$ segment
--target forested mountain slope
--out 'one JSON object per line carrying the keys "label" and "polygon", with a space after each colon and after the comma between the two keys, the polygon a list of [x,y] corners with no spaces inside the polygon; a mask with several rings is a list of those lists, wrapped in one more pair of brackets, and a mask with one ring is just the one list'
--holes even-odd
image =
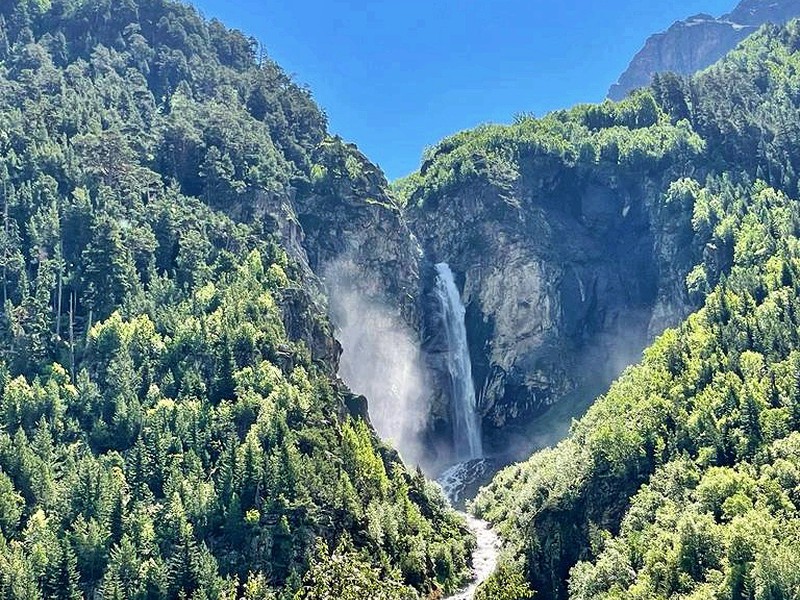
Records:
{"label": "forested mountain slope", "polygon": [[[702,140],[702,150],[684,164],[683,172],[659,198],[658,210],[675,229],[683,230],[696,262],[686,278],[687,292],[703,306],[675,329],[666,330],[646,352],[642,363],[627,370],[560,444],[498,474],[473,504],[477,513],[495,522],[506,542],[506,562],[483,592],[483,598],[527,597],[520,582],[526,580],[541,598],[794,598],[800,595],[798,470],[800,466],[800,343],[797,304],[800,291],[800,214],[798,194],[800,23],[762,29],[713,68],[687,81],[671,76],[657,78],[651,91],[662,119],[690,129]],[[571,111],[571,121],[581,117],[581,111]]]}
{"label": "forested mountain slope", "polygon": [[[366,406],[335,379],[340,350],[324,312],[319,284],[309,267],[321,258],[306,255],[299,220],[313,231],[314,206],[348,201],[358,217],[343,225],[376,236],[358,218],[399,223],[399,210],[385,197],[383,176],[353,148],[327,137],[325,119],[308,94],[258,51],[253,41],[170,0],[3,0],[0,4],[0,261],[3,309],[0,319],[0,594],[4,598],[316,598],[325,593],[348,597],[402,598],[433,594],[452,588],[464,575],[471,539],[440,493],[380,443],[364,419]],[[320,229],[319,254],[338,252],[335,230]]]}

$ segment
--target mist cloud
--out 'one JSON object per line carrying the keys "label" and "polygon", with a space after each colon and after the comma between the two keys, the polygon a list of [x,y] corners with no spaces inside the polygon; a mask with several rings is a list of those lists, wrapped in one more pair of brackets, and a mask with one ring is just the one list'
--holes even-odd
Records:
{"label": "mist cloud", "polygon": [[406,462],[413,465],[425,463],[425,448],[422,440],[428,416],[429,406],[424,363],[416,335],[404,322],[397,307],[365,290],[371,288],[358,274],[358,269],[350,260],[340,259],[329,265],[323,273],[330,304],[330,315],[335,327],[337,338],[343,349],[339,372],[340,377],[354,392],[367,396],[371,420],[378,434],[396,448]]}

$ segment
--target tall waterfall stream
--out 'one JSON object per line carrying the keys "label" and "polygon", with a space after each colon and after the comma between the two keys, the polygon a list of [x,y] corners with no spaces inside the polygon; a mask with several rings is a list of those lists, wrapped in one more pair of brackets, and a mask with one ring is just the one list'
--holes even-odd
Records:
{"label": "tall waterfall stream", "polygon": [[460,462],[483,457],[480,422],[474,385],[465,324],[465,309],[452,272],[447,263],[440,263],[435,265],[436,272],[435,293],[439,301],[442,312],[442,319],[447,341],[447,366],[450,382],[450,400],[452,404],[453,422],[453,442],[456,459]]}
{"label": "tall waterfall stream", "polygon": [[[462,497],[465,482],[482,474],[486,464],[483,455],[480,420],[473,380],[465,323],[465,309],[452,272],[448,264],[440,263],[435,265],[437,275],[434,290],[440,305],[447,346],[446,362],[450,383],[450,399],[453,417],[453,442],[454,454],[458,463],[439,476],[439,481],[446,494],[455,506],[465,501]],[[447,600],[471,600],[478,586],[489,577],[496,567],[499,541],[497,536],[488,523],[465,513],[461,513],[477,540],[477,547],[472,556],[473,578],[466,588],[451,596]]]}

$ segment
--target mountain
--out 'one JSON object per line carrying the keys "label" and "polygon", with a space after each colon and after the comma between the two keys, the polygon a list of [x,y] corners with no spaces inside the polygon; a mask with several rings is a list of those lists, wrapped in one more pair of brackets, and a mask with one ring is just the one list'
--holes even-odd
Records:
{"label": "mountain", "polygon": [[[331,134],[314,99],[243,35],[172,0],[0,0],[0,135],[2,314],[0,318],[0,592],[8,598],[377,598],[443,598],[466,578],[475,541],[438,488],[424,477],[455,462],[463,398],[454,393],[453,322],[458,322],[458,361],[476,389],[471,424],[482,426],[487,461],[471,461],[463,472],[489,471],[546,445],[554,446],[500,472],[472,503],[472,510],[493,523],[505,542],[500,567],[475,596],[487,600],[536,598],[791,598],[799,596],[800,368],[800,213],[795,199],[800,191],[800,23],[762,28],[715,66],[689,79],[667,72],[621,101],[588,105],[461,132],[426,150],[419,171],[394,185],[353,145]],[[786,4],[742,3],[729,19],[747,28]],[[442,307],[442,272],[453,276]]]}
{"label": "mountain", "polygon": [[[308,93],[269,59],[257,56],[254,41],[171,0],[1,0],[0,13],[0,136],[2,312],[0,316],[0,592],[7,598],[320,598],[361,590],[362,597],[389,599],[440,595],[456,588],[466,575],[473,538],[439,491],[378,438],[370,423],[366,399],[351,392],[337,376],[341,352],[329,315],[320,266],[344,254],[359,273],[358,290],[402,296],[415,277],[411,236],[379,170],[353,147],[327,134],[325,118]],[[403,258],[389,281],[359,246]],[[415,311],[397,304],[397,314]]]}
{"label": "mountain", "polygon": [[[637,365],[627,369],[560,443],[500,472],[476,499],[471,509],[494,523],[506,543],[505,561],[484,588],[483,598],[528,598],[532,589],[538,598],[791,598],[800,595],[799,566],[794,548],[800,543],[800,502],[795,474],[800,462],[798,298],[800,294],[800,213],[797,202],[800,128],[797,89],[800,60],[800,22],[794,20],[784,27],[766,26],[709,69],[689,79],[667,74],[621,103],[579,108],[482,137],[481,147],[513,165],[537,156],[568,151],[585,137],[586,116],[603,110],[624,112],[638,99],[636,114],[642,115],[643,98],[653,98],[659,122],[689,129],[700,138],[693,153],[654,154],[670,137],[651,129],[638,130],[606,118],[595,132],[602,139],[649,139],[634,155],[666,158],[659,169],[679,168],[678,176],[655,198],[662,225],[681,233],[694,263],[685,279],[687,295],[700,308],[656,338]],[[552,119],[571,124],[544,148],[541,140],[532,145],[529,131],[553,131]]]}
{"label": "mountain", "polygon": [[667,31],[650,36],[616,83],[609,88],[608,97],[613,100],[620,100],[634,89],[648,85],[655,73],[673,72],[684,75],[690,75],[711,65],[716,62],[764,23],[783,23],[800,15],[800,2],[796,0],[742,0],[732,12],[717,18],[703,13],[675,23]]}
{"label": "mountain", "polygon": [[[486,440],[496,453],[525,456],[525,448],[535,443],[525,431],[549,407],[574,396],[586,401],[598,394],[647,344],[651,330],[659,332],[688,314],[691,304],[682,282],[692,263],[692,250],[682,231],[674,231],[659,202],[660,194],[682,173],[683,165],[701,152],[701,140],[688,128],[665,122],[651,96],[640,95],[620,105],[586,106],[539,120],[524,118],[512,126],[488,126],[447,138],[429,152],[408,202],[409,221],[430,263],[446,261],[458,275],[467,308],[466,318]],[[508,442],[511,434],[517,433],[519,447]]]}

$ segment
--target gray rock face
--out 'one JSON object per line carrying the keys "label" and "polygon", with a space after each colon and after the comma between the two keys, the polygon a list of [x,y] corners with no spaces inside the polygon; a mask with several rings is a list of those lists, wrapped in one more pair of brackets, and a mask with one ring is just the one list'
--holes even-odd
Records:
{"label": "gray rock face", "polygon": [[326,304],[331,291],[325,284],[331,277],[369,300],[391,305],[391,310],[412,324],[417,318],[416,295],[419,277],[420,249],[400,209],[387,194],[388,184],[382,172],[353,145],[333,139],[322,143],[319,157],[321,173],[317,181],[300,185],[292,191],[290,196],[254,191],[245,203],[253,216],[264,220],[266,229],[280,240],[282,245],[308,277],[307,284],[318,302]]}
{"label": "gray rock face", "polygon": [[[432,280],[430,264],[447,261],[457,277],[467,309],[467,323],[475,382],[489,440],[499,440],[498,447],[508,441],[490,431],[526,423],[552,404],[581,389],[593,389],[606,384],[626,366],[636,361],[650,334],[678,321],[688,310],[680,264],[690,262],[678,233],[653,224],[652,203],[660,186],[645,181],[622,186],[613,175],[562,169],[547,170],[538,166],[523,173],[513,190],[486,182],[460,187],[456,192],[412,213],[412,225],[425,251],[426,263],[422,269],[423,290],[429,290]],[[423,322],[426,353],[432,373],[442,373],[437,361],[436,323]],[[447,406],[434,403],[434,416],[439,429],[446,430]],[[422,291],[423,320],[432,311],[424,309],[430,293]]]}
{"label": "gray rock face", "polygon": [[760,26],[766,23],[782,23],[800,15],[800,0],[744,0],[730,13],[718,19],[703,13],[675,23],[666,31],[650,37],[615,84],[609,89],[608,98],[619,101],[634,89],[648,85],[654,74],[667,71],[688,75],[703,69],[717,61]]}
{"label": "gray rock face", "polygon": [[419,249],[401,211],[387,195],[388,184],[382,172],[372,164],[353,145],[343,145],[336,150],[341,154],[327,161],[329,173],[308,192],[299,195],[296,204],[297,220],[302,227],[304,248],[311,268],[324,279],[334,276],[366,297],[381,303],[388,303],[409,322],[416,320],[416,306],[415,299],[418,282]]}
{"label": "gray rock face", "polygon": [[[689,311],[683,278],[691,264],[684,230],[669,225],[689,221],[656,213],[665,183],[642,176],[620,178],[616,170],[537,161],[525,162],[513,184],[481,178],[430,198],[425,205],[402,212],[387,194],[384,176],[352,147],[339,145],[324,177],[290,199],[262,198],[258,206],[262,216],[272,216],[273,229],[305,270],[337,327],[337,340],[343,345],[339,373],[354,391],[369,398],[369,414],[378,431],[397,445],[406,459],[434,469],[448,462],[452,423],[443,329],[433,288],[436,262],[447,262],[455,274],[465,307],[474,380],[490,453],[508,444],[507,433],[524,426],[550,406],[568,397],[593,397],[626,366],[636,361],[650,337],[677,322]],[[322,325],[288,322],[286,327],[308,342],[314,354],[336,362],[339,352]]]}
{"label": "gray rock face", "polygon": [[387,193],[388,184],[380,169],[373,165],[353,146],[334,139],[321,144],[314,182],[298,190],[291,206],[275,216],[276,230],[301,264],[307,265],[319,283],[321,301],[325,303],[341,348],[338,373],[348,388],[368,399],[370,420],[380,435],[393,443],[409,463],[430,466],[426,436],[430,387],[420,354],[418,293],[421,250],[401,210]]}
{"label": "gray rock face", "polygon": [[800,3],[796,0],[742,0],[732,12],[722,17],[723,20],[750,26],[758,26],[768,23],[780,24],[800,15]]}

